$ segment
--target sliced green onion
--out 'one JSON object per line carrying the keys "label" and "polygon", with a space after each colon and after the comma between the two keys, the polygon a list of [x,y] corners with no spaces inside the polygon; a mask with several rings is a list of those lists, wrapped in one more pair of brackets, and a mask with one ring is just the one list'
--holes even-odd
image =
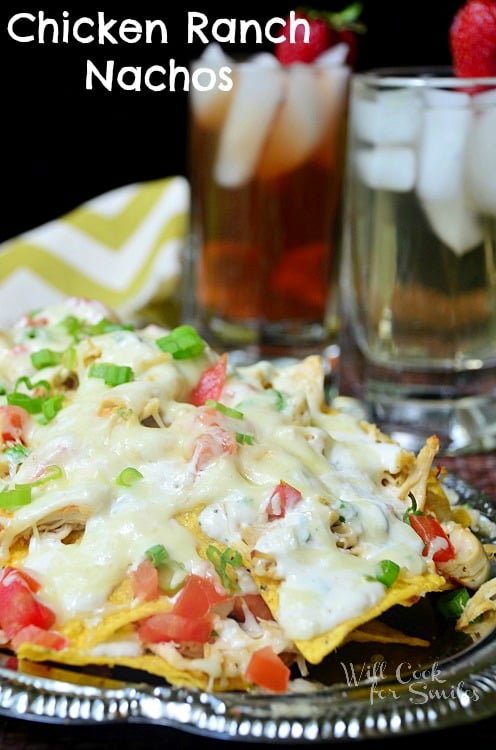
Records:
{"label": "sliced green onion", "polygon": [[271,394],[275,397],[275,407],[277,411],[281,411],[285,408],[287,401],[285,396],[279,391],[275,389],[270,389]]}
{"label": "sliced green onion", "polygon": [[19,484],[14,486],[14,488],[0,492],[0,508],[8,509],[22,506],[30,504],[32,499],[31,495],[32,489],[31,484]]}
{"label": "sliced green onion", "polygon": [[155,567],[162,565],[170,560],[170,556],[163,544],[156,544],[145,551],[146,556]]}
{"label": "sliced green onion", "polygon": [[134,379],[134,374],[131,367],[123,365],[123,366],[116,365],[112,363],[94,363],[90,366],[88,374],[90,377],[103,379],[106,385],[115,386],[130,382]]}
{"label": "sliced green onion", "polygon": [[77,356],[76,351],[74,347],[70,346],[63,353],[62,358],[62,362],[63,366],[69,370],[75,369],[77,362]]}
{"label": "sliced green onion", "polygon": [[13,392],[7,395],[7,404],[12,405],[19,406],[25,409],[29,414],[37,414],[41,412],[43,399],[40,397],[33,398],[26,394]]}
{"label": "sliced green onion", "polygon": [[14,387],[14,392],[18,392],[21,385],[25,385],[27,390],[33,390],[39,388],[44,388],[48,394],[51,389],[50,383],[46,380],[41,380],[34,383],[26,376],[21,376],[23,377],[18,378]]}
{"label": "sliced green onion", "polygon": [[50,481],[56,480],[64,477],[64,472],[62,468],[56,465],[50,465],[46,467],[44,475],[39,479],[31,483],[31,487],[42,485]]}
{"label": "sliced green onion", "polygon": [[221,413],[229,417],[236,419],[243,419],[244,415],[243,412],[225,405],[220,402],[211,399],[207,399],[205,402],[206,405],[212,407]]}
{"label": "sliced green onion", "polygon": [[169,596],[172,596],[178,592],[183,586],[188,576],[186,569],[183,563],[170,558],[165,564],[160,565],[157,569],[159,586],[162,591]]}
{"label": "sliced green onion", "polygon": [[58,323],[66,329],[67,333],[77,342],[83,337],[90,336],[95,336],[115,331],[124,330],[133,330],[133,326],[129,325],[123,325],[114,323],[105,318],[95,324],[91,324],[84,320],[80,319],[75,316],[68,316]]}
{"label": "sliced green onion", "polygon": [[186,325],[182,325],[175,328],[166,336],[157,339],[155,343],[163,352],[170,353],[177,360],[192,358],[202,353],[205,348],[205,343],[193,327]]}
{"label": "sliced green onion", "polygon": [[47,398],[42,401],[41,409],[45,422],[46,423],[52,420],[61,409],[62,409],[65,398],[64,394],[58,394],[54,396]]}
{"label": "sliced green onion", "polygon": [[74,316],[68,316],[58,323],[66,329],[67,333],[72,336],[76,341],[79,340],[80,330],[81,332],[82,321]]}
{"label": "sliced green onion", "polygon": [[32,397],[27,394],[16,392],[7,395],[7,403],[10,405],[20,406],[32,415],[39,414],[43,415],[40,423],[45,424],[52,420],[60,410],[62,408],[65,398],[63,394],[58,394],[52,397],[45,398],[39,397]]}
{"label": "sliced green onion", "polygon": [[16,463],[20,463],[28,456],[30,452],[25,446],[20,443],[16,443],[16,444],[9,447],[4,451],[4,455],[10,456]]}
{"label": "sliced green onion", "polygon": [[32,353],[30,358],[32,364],[35,369],[43,369],[47,367],[56,366],[62,362],[63,352],[53,350],[45,348]]}
{"label": "sliced green onion", "polygon": [[232,568],[239,568],[242,564],[242,558],[239,552],[227,547],[223,553],[214,545],[209,545],[206,550],[207,557],[214,567],[226,591],[231,594],[240,590],[237,581],[233,579],[227,570],[228,565]]}
{"label": "sliced green onion", "polygon": [[84,324],[82,327],[85,333],[91,336],[96,336],[117,331],[130,330],[134,330],[133,325],[115,323],[104,318],[95,324]]}
{"label": "sliced green onion", "polygon": [[378,563],[375,579],[383,584],[387,587],[390,587],[396,580],[400,571],[400,566],[392,560],[384,559]]}
{"label": "sliced green onion", "polygon": [[160,589],[170,596],[174,595],[184,584],[187,576],[187,572],[184,564],[170,558],[169,554],[163,544],[157,544],[146,550],[146,556],[158,571],[158,580]]}
{"label": "sliced green onion", "polygon": [[237,432],[236,431],[235,435],[237,443],[243,445],[252,445],[255,443],[255,439],[253,435]]}
{"label": "sliced green onion", "polygon": [[116,482],[119,486],[130,487],[138,480],[143,479],[143,475],[140,471],[133,467],[127,467],[117,476]]}
{"label": "sliced green onion", "polygon": [[409,515],[423,515],[422,511],[418,509],[417,502],[415,497],[412,492],[409,492],[408,496],[412,503],[410,507],[406,511],[403,516],[403,520],[407,523],[409,523]]}
{"label": "sliced green onion", "polygon": [[464,587],[444,593],[440,596],[436,603],[437,610],[447,619],[457,619],[461,616],[470,597],[468,590]]}

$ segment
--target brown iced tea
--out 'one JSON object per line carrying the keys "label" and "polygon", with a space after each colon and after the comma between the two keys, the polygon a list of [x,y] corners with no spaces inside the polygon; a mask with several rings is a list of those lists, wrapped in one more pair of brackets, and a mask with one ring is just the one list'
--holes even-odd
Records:
{"label": "brown iced tea", "polygon": [[[234,78],[233,90],[227,93],[215,116],[206,117],[203,109],[199,115],[192,106],[191,133],[192,234],[196,244],[193,282],[196,306],[196,324],[206,338],[225,347],[252,344],[262,349],[294,347],[319,350],[331,340],[333,326],[330,293],[336,263],[340,216],[347,94],[349,71],[343,66],[294,65],[266,70],[249,66]],[[273,85],[267,84],[264,103],[256,81],[273,73]],[[237,105],[237,98],[250,95],[253,99],[252,105]],[[253,132],[256,144],[249,143]]]}

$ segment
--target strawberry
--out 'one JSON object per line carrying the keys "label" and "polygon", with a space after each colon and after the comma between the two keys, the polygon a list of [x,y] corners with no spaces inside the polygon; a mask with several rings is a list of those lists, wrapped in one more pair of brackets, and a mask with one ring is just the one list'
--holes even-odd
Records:
{"label": "strawberry", "polygon": [[[281,64],[286,65],[297,62],[311,63],[328,49],[342,42],[347,44],[349,48],[346,62],[353,67],[356,59],[357,43],[356,34],[364,31],[364,26],[357,20],[363,8],[360,2],[355,2],[339,12],[320,11],[306,8],[297,9],[295,13],[296,17],[306,19],[309,25],[310,33],[308,42],[304,43],[304,30],[302,26],[298,26],[295,32],[295,41],[291,42],[288,34],[285,41],[276,45],[275,54]],[[287,25],[290,19],[285,19]]]}
{"label": "strawberry", "polygon": [[449,40],[455,76],[466,78],[496,76],[496,0],[467,0],[455,15],[449,30]]}

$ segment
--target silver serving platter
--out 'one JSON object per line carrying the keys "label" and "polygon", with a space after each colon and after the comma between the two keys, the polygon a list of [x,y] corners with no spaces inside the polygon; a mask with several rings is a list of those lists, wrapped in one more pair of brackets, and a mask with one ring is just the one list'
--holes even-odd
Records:
{"label": "silver serving platter", "polygon": [[[97,672],[36,664],[19,671],[6,654],[0,657],[0,715],[32,721],[71,724],[97,724],[148,723],[220,739],[266,743],[296,743],[337,742],[399,736],[446,728],[481,720],[496,714],[496,632],[479,642],[448,649],[418,668],[411,662],[407,647],[389,675],[381,666],[389,663],[376,658],[381,645],[376,643],[374,661],[355,655],[353,660],[341,654],[336,663],[338,677],[327,686],[310,691],[304,686],[286,695],[244,694],[233,692],[213,694],[205,691],[170,687],[139,673]],[[490,520],[496,523],[496,502],[456,477],[450,477],[447,483],[459,493],[462,499],[481,511]]]}

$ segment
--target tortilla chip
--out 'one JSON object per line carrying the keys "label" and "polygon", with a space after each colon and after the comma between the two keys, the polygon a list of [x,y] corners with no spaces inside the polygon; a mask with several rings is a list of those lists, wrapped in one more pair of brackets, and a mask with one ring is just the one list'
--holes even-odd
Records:
{"label": "tortilla chip", "polygon": [[32,661],[51,662],[74,666],[103,666],[108,668],[121,667],[127,667],[135,670],[144,671],[163,678],[171,684],[192,688],[206,689],[208,682],[208,677],[204,674],[199,672],[185,671],[178,670],[158,656],[152,654],[148,654],[137,657],[102,655],[93,655],[85,653],[76,648],[69,648],[62,651],[55,651],[32,644],[26,643],[19,647],[18,654],[19,658]]}
{"label": "tortilla chip", "polygon": [[[26,642],[18,648],[18,658],[22,661],[39,662],[77,667],[94,666],[99,666],[107,668],[125,667],[136,671],[141,671],[165,679],[169,684],[187,688],[222,690],[245,690],[249,684],[241,676],[231,677],[224,677],[212,680],[207,673],[197,670],[181,670],[166,661],[159,654],[147,653],[139,656],[119,655],[112,655],[110,648],[108,653],[93,653],[86,651],[79,645],[73,645],[60,651],[50,649],[34,644]],[[113,635],[118,636],[120,631],[115,631]],[[104,645],[106,641],[99,641],[100,645]]]}
{"label": "tortilla chip", "polygon": [[386,624],[376,620],[372,620],[351,632],[346,639],[347,643],[349,641],[364,643],[370,642],[386,644],[396,644],[421,647],[427,647],[431,644],[429,640],[406,634]]}
{"label": "tortilla chip", "polygon": [[99,622],[85,621],[77,619],[70,621],[60,628],[58,632],[70,641],[72,647],[83,650],[87,650],[107,641],[124,627],[156,614],[171,611],[171,604],[166,598],[159,598],[154,600],[114,610],[106,614]]}
{"label": "tortilla chip", "polygon": [[446,580],[441,576],[434,574],[429,574],[406,579],[398,579],[386,593],[383,599],[376,605],[360,616],[347,620],[326,633],[305,641],[296,640],[295,644],[306,660],[312,664],[318,664],[331,652],[341,644],[351,632],[361,625],[374,619],[395,605],[408,606],[418,597],[430,592],[443,590],[447,588]]}
{"label": "tortilla chip", "polygon": [[[364,629],[354,640],[365,639],[367,633],[379,636],[379,628],[371,624],[379,615],[396,605],[408,606],[421,596],[429,592],[442,591],[449,587],[445,578],[437,574],[429,573],[411,578],[398,579],[387,591],[383,599],[376,605],[361,615],[346,621],[325,633],[306,640],[296,640],[295,645],[305,659],[312,664],[320,664],[325,657],[348,639],[361,626],[367,623],[368,631]],[[244,563],[249,569],[263,599],[276,619],[279,601],[278,592],[278,582],[271,577],[258,575],[254,572],[245,552]],[[202,508],[198,508],[183,514],[175,518],[194,533],[200,544],[199,553],[204,555],[207,546],[213,542],[202,532],[198,518]],[[381,642],[407,643],[411,645],[430,645],[426,641],[401,634],[383,626]],[[383,640],[387,637],[392,639],[388,641]]]}

